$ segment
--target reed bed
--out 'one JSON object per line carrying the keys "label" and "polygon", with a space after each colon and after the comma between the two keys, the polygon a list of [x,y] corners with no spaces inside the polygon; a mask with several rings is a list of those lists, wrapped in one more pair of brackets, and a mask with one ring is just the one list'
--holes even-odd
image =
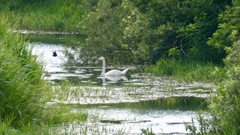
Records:
{"label": "reed bed", "polygon": [[54,125],[58,125],[62,123],[66,123],[75,121],[80,122],[87,120],[87,113],[83,112],[71,112],[71,108],[63,105],[57,104],[50,106],[46,104],[53,99],[55,95],[51,95],[52,90],[51,88],[51,84],[47,84],[43,79],[43,65],[36,56],[32,56],[31,48],[29,48],[29,44],[23,38],[17,34],[13,34],[8,23],[7,24],[7,19],[0,21],[0,89],[0,134],[22,134],[20,133],[29,134],[52,134],[51,132],[57,133],[57,131],[51,129]]}
{"label": "reed bed", "polygon": [[161,76],[174,77],[178,80],[182,80],[188,82],[196,81],[207,82],[218,83],[222,81],[226,75],[225,76],[225,71],[223,67],[224,66],[214,64],[210,62],[202,62],[190,60],[185,60],[179,59],[181,60],[171,59],[160,59],[156,64],[156,65],[146,68],[146,71],[151,73],[157,76]]}
{"label": "reed bed", "polygon": [[[76,0],[60,0],[56,2],[55,0],[50,0],[46,1],[41,1],[43,2],[35,1],[27,2],[17,1],[13,2],[13,1],[0,2],[0,4],[5,4],[4,8],[0,8],[0,15],[3,16],[7,16],[8,18],[8,22],[12,25],[10,26],[16,25],[17,29],[32,30],[39,31],[37,30],[44,31],[61,31],[76,32],[76,28],[81,20],[84,19],[86,6],[81,2],[76,2]],[[16,24],[17,21],[17,26]]]}

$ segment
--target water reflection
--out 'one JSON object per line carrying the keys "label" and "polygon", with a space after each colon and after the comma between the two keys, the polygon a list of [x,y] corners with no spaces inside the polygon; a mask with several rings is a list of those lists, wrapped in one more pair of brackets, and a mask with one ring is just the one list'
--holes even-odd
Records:
{"label": "water reflection", "polygon": [[[176,97],[174,98],[169,98],[154,100],[146,101],[142,101],[135,103],[106,104],[86,105],[74,105],[73,107],[75,111],[84,110],[88,112],[89,114],[88,124],[89,132],[96,130],[101,133],[105,133],[101,129],[108,131],[107,134],[113,134],[117,132],[117,131],[121,131],[121,134],[125,133],[126,134],[141,134],[141,129],[145,129],[150,128],[157,134],[167,133],[184,134],[189,132],[185,130],[185,124],[191,122],[193,118],[197,118],[197,112],[195,111],[196,107],[202,108],[202,109],[206,108],[205,99],[201,99],[193,97]],[[75,125],[75,132],[80,133],[84,128],[84,126]],[[98,121],[96,121],[96,117],[98,117]]]}
{"label": "water reflection", "polygon": [[105,86],[112,83],[116,84],[120,84],[119,83],[120,80],[124,81],[128,81],[128,78],[125,76],[101,76],[97,78],[101,78],[102,80],[102,85]]}
{"label": "water reflection", "polygon": [[[102,131],[108,131],[108,134],[115,134],[119,131],[120,135],[124,130],[124,133],[139,134],[141,133],[140,128],[151,128],[156,133],[187,133],[185,129],[184,123],[191,122],[192,118],[197,116],[197,110],[200,108],[206,108],[205,99],[208,96],[212,89],[212,85],[200,84],[196,83],[190,84],[185,84],[164,78],[156,77],[149,77],[147,74],[135,73],[128,76],[116,77],[101,77],[101,62],[98,67],[87,67],[69,66],[67,63],[69,59],[64,53],[65,48],[71,51],[71,47],[58,43],[65,43],[63,42],[58,42],[66,37],[57,37],[57,41],[50,41],[51,37],[48,41],[43,41],[42,37],[31,40],[32,41],[37,41],[30,44],[33,46],[33,54],[39,56],[39,60],[44,62],[46,74],[43,79],[57,84],[54,90],[56,95],[56,103],[63,103],[69,106],[73,107],[73,111],[87,111],[89,115],[88,121],[82,125],[78,123],[68,125],[63,129],[66,129],[65,133],[74,134],[84,133],[97,134],[92,131],[100,131],[98,133],[102,133]],[[66,90],[64,90],[59,86],[61,81],[69,81],[74,85]],[[55,49],[57,53],[57,57],[53,57],[52,53]],[[66,42],[71,40],[67,38]],[[60,97],[66,95],[67,96],[62,98]],[[45,37],[48,38],[49,34]],[[111,67],[106,70],[112,69]],[[73,52],[74,54],[78,52]]]}
{"label": "water reflection", "polygon": [[38,43],[52,44],[59,45],[59,44],[67,46],[73,46],[78,45],[84,42],[85,38],[83,35],[75,34],[70,34],[66,35],[62,34],[23,34],[24,37],[28,40],[30,40],[30,42],[35,43],[33,42]]}
{"label": "water reflection", "polygon": [[112,104],[96,104],[78,105],[72,105],[78,108],[89,108],[93,107],[93,108],[109,107],[121,109],[124,108],[126,109],[127,108],[140,111],[140,110],[144,111],[153,110],[151,109],[158,110],[183,110],[181,111],[188,110],[196,110],[196,108],[201,109],[206,109],[207,107],[206,100],[205,98],[189,97],[172,97],[168,98],[163,98],[155,100],[151,100],[135,102],[122,103]]}

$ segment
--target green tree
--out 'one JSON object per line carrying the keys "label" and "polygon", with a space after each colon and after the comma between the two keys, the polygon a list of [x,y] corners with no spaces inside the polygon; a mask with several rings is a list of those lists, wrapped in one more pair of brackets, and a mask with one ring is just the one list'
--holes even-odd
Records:
{"label": "green tree", "polygon": [[147,45],[141,39],[146,33],[145,28],[148,22],[146,17],[142,15],[134,5],[128,0],[118,1],[120,0],[100,0],[97,6],[95,11],[89,13],[85,20],[80,23],[81,29],[80,31],[87,36],[86,40],[84,44],[81,49],[81,55],[80,57],[84,63],[92,63],[97,59],[92,59],[101,56],[105,56],[106,60],[115,63],[136,63],[140,64],[147,61],[149,58],[149,49]]}
{"label": "green tree", "polygon": [[[221,1],[213,0],[202,0],[204,1],[196,0],[170,0],[166,1],[160,0],[157,1],[153,0],[148,1],[144,0],[132,0],[142,13],[147,14],[150,21],[149,26],[151,30],[151,34],[147,43],[149,45],[154,46],[153,49],[154,51],[150,54],[153,54],[154,62],[160,58],[171,56],[177,56],[181,59],[181,56],[188,56],[188,58],[201,60],[208,61],[213,61],[218,62],[222,60],[216,54],[216,49],[212,47],[207,45],[208,38],[217,30],[218,22],[218,14],[225,10],[225,5],[231,5],[231,1],[225,0]],[[173,55],[173,49],[177,54]],[[180,51],[183,55],[179,55]]]}
{"label": "green tree", "polygon": [[220,57],[219,56],[216,50],[207,44],[207,42],[209,38],[217,29],[218,23],[218,14],[225,10],[225,6],[232,3],[229,3],[224,1],[218,2],[220,1],[207,1],[209,0],[203,1],[195,1],[191,3],[193,5],[194,9],[194,22],[187,25],[183,27],[178,30],[178,35],[185,48],[186,52],[188,53],[191,58],[196,59],[207,61],[210,61],[218,63],[221,62],[222,58]]}
{"label": "green tree", "polygon": [[207,43],[209,44],[207,45],[214,47],[217,51],[217,53],[219,57],[219,59],[223,59],[226,55],[225,47],[229,47],[230,46],[237,40],[238,40],[239,34],[240,29],[239,22],[240,17],[239,16],[240,13],[238,5],[233,7],[227,7],[226,11],[223,13],[219,15],[219,22],[218,29],[214,32],[212,37],[210,37]]}

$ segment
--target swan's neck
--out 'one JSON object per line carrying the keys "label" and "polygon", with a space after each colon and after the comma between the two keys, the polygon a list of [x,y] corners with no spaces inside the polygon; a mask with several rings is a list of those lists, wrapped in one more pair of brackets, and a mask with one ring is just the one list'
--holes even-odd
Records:
{"label": "swan's neck", "polygon": [[105,59],[103,59],[103,64],[102,71],[101,75],[105,75]]}

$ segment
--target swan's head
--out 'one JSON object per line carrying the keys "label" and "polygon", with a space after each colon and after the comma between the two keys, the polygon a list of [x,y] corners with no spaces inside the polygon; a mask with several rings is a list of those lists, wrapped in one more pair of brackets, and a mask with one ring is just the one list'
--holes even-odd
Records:
{"label": "swan's head", "polygon": [[105,60],[104,57],[101,57],[97,60]]}

